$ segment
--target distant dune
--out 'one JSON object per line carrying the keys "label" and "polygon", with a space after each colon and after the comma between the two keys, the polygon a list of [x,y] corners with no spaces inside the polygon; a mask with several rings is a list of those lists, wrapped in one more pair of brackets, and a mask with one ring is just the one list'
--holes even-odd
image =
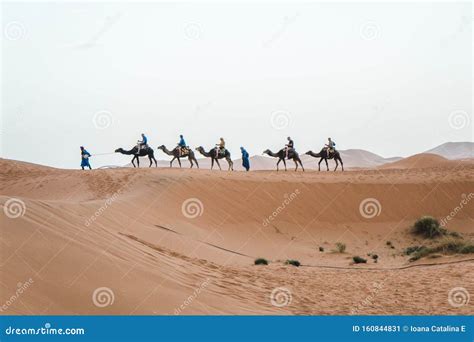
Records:
{"label": "distant dune", "polygon": [[474,164],[474,159],[470,160],[449,160],[441,156],[434,154],[428,153],[424,153],[405,158],[400,160],[392,163],[388,163],[381,166],[378,168],[385,169],[408,169],[417,168],[421,169],[425,168],[448,167],[454,167],[463,165],[468,164]]}
{"label": "distant dune", "polygon": [[[355,308],[358,314],[474,314],[472,305],[455,308],[447,303],[447,294],[453,287],[474,285],[473,262],[466,256],[446,256],[409,263],[403,251],[406,247],[425,244],[425,240],[410,234],[410,227],[417,218],[427,214],[442,218],[450,214],[474,185],[474,165],[462,162],[456,169],[442,166],[450,162],[434,155],[421,155],[399,161],[404,169],[371,169],[342,172],[232,172],[188,169],[124,168],[87,171],[54,169],[5,159],[0,160],[0,202],[3,208],[0,218],[1,239],[0,302],[7,303],[18,288],[18,284],[31,278],[35,282],[1,314],[144,314],[188,314],[351,314]],[[461,233],[467,239],[474,238],[473,211],[466,207],[448,222],[447,228]],[[291,292],[291,304],[281,307],[272,304],[270,297],[274,290],[283,287]],[[95,290],[105,288],[113,292],[114,304],[103,307],[93,304]],[[367,264],[351,265],[352,257],[357,255],[369,259]],[[254,258],[268,258],[270,266],[253,266]],[[297,259],[304,265],[298,268],[284,265],[286,259]],[[410,168],[411,162],[439,166],[432,169]],[[365,298],[373,293],[374,284],[378,284],[376,301],[365,303]],[[347,245],[344,253],[335,252],[337,242]],[[378,254],[378,263],[374,263],[368,253]]]}
{"label": "distant dune", "polygon": [[448,142],[427,151],[424,153],[429,153],[436,154],[448,159],[474,159],[474,142]]}

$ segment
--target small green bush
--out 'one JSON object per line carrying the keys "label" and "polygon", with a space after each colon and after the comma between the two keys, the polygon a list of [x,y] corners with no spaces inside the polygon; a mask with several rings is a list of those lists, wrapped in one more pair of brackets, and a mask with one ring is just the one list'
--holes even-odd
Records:
{"label": "small green bush", "polygon": [[361,263],[367,263],[367,260],[363,258],[358,256],[354,256],[353,259],[354,263],[358,264]]}
{"label": "small green bush", "polygon": [[413,261],[419,260],[420,258],[439,253],[446,254],[469,254],[474,253],[474,245],[469,242],[465,242],[459,239],[446,238],[446,239],[442,241],[436,245],[431,247],[419,246],[410,247],[405,250],[405,254],[413,256],[408,260]]}
{"label": "small green bush", "polygon": [[424,216],[416,221],[413,227],[413,232],[414,234],[423,236],[425,238],[434,238],[445,235],[447,234],[447,230],[441,227],[438,220],[430,216]]}
{"label": "small green bush", "polygon": [[292,265],[298,267],[302,264],[297,260],[293,260],[289,259],[291,260],[287,260],[285,264],[290,265]]}
{"label": "small green bush", "polygon": [[344,253],[346,249],[346,245],[344,243],[338,242],[336,244],[336,251],[339,253]]}
{"label": "small green bush", "polygon": [[257,258],[254,262],[255,265],[268,265],[269,263],[266,259],[262,258]]}

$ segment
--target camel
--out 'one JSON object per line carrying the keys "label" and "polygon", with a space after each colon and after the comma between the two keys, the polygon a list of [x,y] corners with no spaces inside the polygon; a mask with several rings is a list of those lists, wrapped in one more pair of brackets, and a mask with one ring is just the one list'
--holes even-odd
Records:
{"label": "camel", "polygon": [[202,146],[199,146],[196,150],[206,157],[211,158],[211,169],[212,171],[214,165],[214,161],[216,162],[219,167],[220,170],[222,170],[220,164],[218,160],[221,159],[225,158],[229,165],[228,170],[234,170],[233,167],[233,163],[231,159],[231,155],[229,151],[226,149],[224,153],[225,154],[219,153],[219,149],[220,148],[216,147],[212,149],[208,152],[206,152]]}
{"label": "camel", "polygon": [[283,162],[285,167],[285,171],[287,171],[286,162],[285,158],[286,159],[290,160],[291,159],[293,160],[296,166],[295,171],[299,170],[298,169],[298,163],[300,164],[303,171],[304,172],[305,170],[302,163],[298,153],[293,149],[289,149],[287,154],[286,149],[281,149],[278,153],[274,153],[270,150],[268,149],[263,152],[263,153],[268,155],[272,157],[276,157],[279,158],[279,159],[276,165],[277,167],[277,171],[279,171],[279,165],[282,160]]}
{"label": "camel", "polygon": [[324,159],[327,167],[327,171],[329,171],[328,161],[326,160],[330,159],[334,159],[336,163],[336,166],[334,170],[335,171],[337,170],[339,163],[337,162],[340,162],[342,167],[342,171],[344,171],[343,161],[342,160],[338,151],[335,151],[335,152],[328,155],[328,152],[326,148],[324,148],[319,152],[321,153],[315,153],[311,151],[306,152],[306,155],[309,155],[316,158],[320,158],[320,160],[318,164],[318,171],[320,171],[320,164]]}
{"label": "camel", "polygon": [[170,167],[172,167],[173,161],[177,158],[180,168],[182,167],[180,159],[181,158],[187,157],[191,165],[190,168],[193,168],[194,164],[194,161],[199,169],[199,165],[195,157],[194,151],[193,150],[188,148],[185,153],[180,154],[180,147],[178,146],[176,147],[171,151],[168,150],[165,145],[162,145],[157,148],[160,149],[167,155],[173,156],[173,158],[170,162]]}
{"label": "camel", "polygon": [[150,147],[141,148],[138,154],[138,148],[136,145],[135,147],[128,151],[121,148],[115,150],[116,153],[120,153],[126,155],[134,155],[134,156],[131,162],[135,168],[136,166],[134,162],[136,158],[137,162],[137,166],[140,167],[139,157],[141,157],[148,156],[150,163],[149,167],[151,167],[154,160],[155,166],[156,168],[157,166],[157,162],[154,156],[154,150]]}

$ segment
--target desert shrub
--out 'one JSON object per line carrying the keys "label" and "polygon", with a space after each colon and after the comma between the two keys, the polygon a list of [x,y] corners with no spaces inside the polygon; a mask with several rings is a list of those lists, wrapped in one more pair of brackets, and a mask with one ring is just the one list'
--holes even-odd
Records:
{"label": "desert shrub", "polygon": [[287,266],[288,265],[292,265],[298,267],[302,264],[297,260],[292,260],[290,259],[286,261]]}
{"label": "desert shrub", "polygon": [[474,253],[474,245],[466,245],[462,247],[461,247],[459,251],[460,253],[465,254],[469,254]]}
{"label": "desert shrub", "polygon": [[372,254],[371,256],[373,260],[377,261],[378,259],[378,255],[376,254]]}
{"label": "desert shrub", "polygon": [[324,252],[324,248],[323,247],[319,247],[319,250],[320,252]]}
{"label": "desert shrub", "polygon": [[404,250],[404,254],[409,255],[410,255],[415,252],[417,252],[420,248],[424,248],[424,246],[410,246],[412,247],[408,247]]}
{"label": "desert shrub", "polygon": [[430,255],[439,253],[444,254],[469,254],[474,253],[474,244],[457,239],[447,238],[442,241],[436,245],[431,247],[419,246],[410,247],[405,250],[405,254],[413,256],[408,260],[415,261],[419,259]]}
{"label": "desert shrub", "polygon": [[358,264],[361,263],[367,263],[367,260],[363,258],[358,256],[354,256],[353,259],[354,263]]}
{"label": "desert shrub", "polygon": [[344,253],[346,249],[346,245],[344,243],[338,242],[336,244],[336,251],[339,253]]}
{"label": "desert shrub", "polygon": [[255,265],[268,265],[269,263],[266,259],[262,258],[257,258],[254,262]]}
{"label": "desert shrub", "polygon": [[422,236],[426,238],[435,238],[441,236],[446,235],[447,230],[441,227],[438,220],[430,216],[424,216],[416,221],[413,227],[413,233]]}
{"label": "desert shrub", "polygon": [[451,237],[458,238],[462,238],[462,235],[460,233],[456,232],[449,232],[449,234]]}

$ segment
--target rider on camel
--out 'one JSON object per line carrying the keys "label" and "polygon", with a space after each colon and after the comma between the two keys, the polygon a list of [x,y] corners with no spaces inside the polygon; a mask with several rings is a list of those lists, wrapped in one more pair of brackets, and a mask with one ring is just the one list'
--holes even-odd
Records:
{"label": "rider on camel", "polygon": [[180,140],[178,144],[179,148],[179,154],[180,156],[186,152],[186,148],[187,146],[185,141],[183,135],[180,135]]}
{"label": "rider on camel", "polygon": [[221,137],[220,140],[221,141],[217,144],[216,145],[218,148],[217,153],[220,154],[224,154],[225,152],[225,143],[224,138]]}
{"label": "rider on camel", "polygon": [[289,150],[293,150],[294,148],[294,143],[292,139],[290,138],[292,137],[289,137],[287,138],[288,142],[285,146],[286,159],[288,159],[288,156]]}
{"label": "rider on camel", "polygon": [[146,149],[148,147],[147,142],[148,140],[144,133],[141,134],[142,140],[141,140],[138,141],[138,154],[139,154],[141,149],[144,148]]}
{"label": "rider on camel", "polygon": [[328,140],[328,144],[325,145],[327,150],[328,156],[331,154],[333,154],[335,151],[335,147],[336,145],[334,141],[329,137]]}

